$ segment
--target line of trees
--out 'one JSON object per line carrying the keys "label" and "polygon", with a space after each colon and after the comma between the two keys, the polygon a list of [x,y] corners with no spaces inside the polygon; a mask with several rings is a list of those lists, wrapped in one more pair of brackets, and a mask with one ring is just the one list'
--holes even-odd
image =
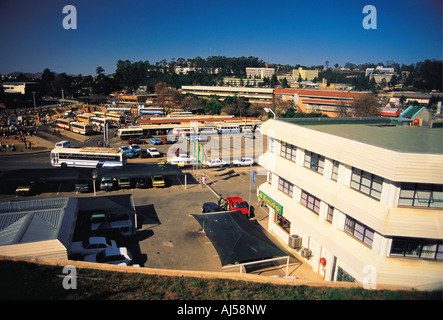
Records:
{"label": "line of trees", "polygon": [[[125,89],[130,91],[136,89],[140,86],[146,86],[149,92],[155,92],[156,83],[162,82],[166,83],[171,87],[177,89],[184,85],[220,85],[225,77],[235,77],[246,79],[246,67],[266,67],[267,65],[264,61],[256,57],[236,57],[212,56],[205,59],[198,57],[192,59],[172,58],[169,62],[165,59],[152,64],[147,61],[141,61],[117,60],[115,72],[111,74],[105,74],[105,70],[99,65],[96,69],[96,76],[88,75],[84,76],[80,74],[76,76],[68,75],[66,73],[56,74],[48,69],[44,70],[40,78],[40,96],[54,96],[61,97],[62,90],[65,97],[80,98],[86,98],[99,101],[113,92]],[[349,63],[345,65],[351,70],[362,70],[379,65],[395,68],[395,72],[400,75],[405,71],[404,77],[394,76],[387,85],[393,88],[398,84],[402,84],[406,88],[418,89],[428,91],[435,90],[442,91],[442,75],[443,65],[441,60],[426,60],[415,64],[405,65],[389,61],[385,64],[381,63],[374,64],[370,63],[356,65]],[[354,77],[349,77],[349,74],[336,69],[326,68],[320,65],[314,68],[321,69],[317,82],[325,79],[329,82],[349,83],[357,90],[376,90],[377,86],[374,79],[371,80],[361,72],[356,72]],[[275,76],[263,80],[263,86],[274,87],[279,86],[288,87],[288,82],[284,79],[279,82]],[[286,73],[301,66],[279,65],[273,65],[281,72]],[[16,81],[31,81],[22,73]],[[189,68],[186,72],[176,73],[176,67]]]}

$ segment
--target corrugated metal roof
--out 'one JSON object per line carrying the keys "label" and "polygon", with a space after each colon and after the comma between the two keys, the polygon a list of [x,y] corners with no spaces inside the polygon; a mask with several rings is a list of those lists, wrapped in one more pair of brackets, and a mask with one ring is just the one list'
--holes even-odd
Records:
{"label": "corrugated metal roof", "polygon": [[7,245],[32,242],[49,240],[58,238],[62,221],[68,207],[69,198],[60,198],[56,199],[43,199],[24,201],[13,201],[4,203],[0,203],[0,245]]}

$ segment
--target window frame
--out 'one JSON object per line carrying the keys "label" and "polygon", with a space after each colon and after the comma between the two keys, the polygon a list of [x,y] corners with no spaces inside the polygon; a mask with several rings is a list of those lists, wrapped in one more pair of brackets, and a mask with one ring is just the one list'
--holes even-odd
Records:
{"label": "window frame", "polygon": [[[309,193],[304,190],[301,191],[300,203],[308,209],[318,215],[320,214],[320,212],[321,200],[318,198]],[[315,210],[318,208],[318,211]]]}
{"label": "window frame", "polygon": [[288,234],[290,234],[291,224],[291,222],[282,216],[275,212],[274,213],[274,223],[282,229],[282,230]]}
{"label": "window frame", "polygon": [[[399,195],[398,200],[398,206],[401,207],[427,208],[432,208],[443,209],[443,200],[435,201],[434,194],[438,192],[443,193],[443,185],[437,184],[411,183],[401,183]],[[441,204],[441,206],[432,206],[433,203]],[[423,197],[424,193],[428,193],[427,197]],[[410,204],[405,203],[407,200]],[[420,205],[425,203],[427,205]]]}
{"label": "window frame", "polygon": [[345,232],[361,242],[370,248],[372,248],[373,243],[374,239],[375,231],[364,224],[353,218],[347,215],[346,214],[345,224],[343,229]]}
{"label": "window frame", "polygon": [[307,150],[305,150],[303,166],[307,168],[312,170],[320,174],[324,174],[325,162],[326,158],[323,156],[317,153]]}
{"label": "window frame", "polygon": [[[392,240],[389,256],[394,257],[401,257],[437,261],[443,261],[443,240],[437,239],[414,238],[400,237],[394,237]],[[430,249],[435,245],[435,250]],[[432,257],[428,256],[432,253]]]}
{"label": "window frame", "polygon": [[[293,184],[285,179],[279,177],[278,186],[278,190],[279,190],[292,198],[293,197],[294,189],[294,184]],[[287,189],[287,193],[286,191]]]}
{"label": "window frame", "polygon": [[293,162],[296,162],[296,160],[297,146],[281,141],[280,144],[280,156],[289,160]]}
{"label": "window frame", "polygon": [[[376,200],[380,201],[383,189],[383,185],[384,179],[379,176],[363,170],[353,167],[352,168],[350,186],[351,188],[360,192]],[[380,191],[373,187],[376,185],[380,185]],[[378,196],[374,195],[378,192]],[[359,179],[355,179],[356,176]]]}

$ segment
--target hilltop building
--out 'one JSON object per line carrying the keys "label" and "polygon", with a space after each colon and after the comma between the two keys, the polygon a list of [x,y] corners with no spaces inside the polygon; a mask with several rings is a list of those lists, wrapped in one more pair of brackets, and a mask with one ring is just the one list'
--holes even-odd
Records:
{"label": "hilltop building", "polygon": [[275,69],[273,68],[246,68],[246,75],[247,79],[254,79],[258,78],[262,79],[266,77],[270,77],[275,74]]}

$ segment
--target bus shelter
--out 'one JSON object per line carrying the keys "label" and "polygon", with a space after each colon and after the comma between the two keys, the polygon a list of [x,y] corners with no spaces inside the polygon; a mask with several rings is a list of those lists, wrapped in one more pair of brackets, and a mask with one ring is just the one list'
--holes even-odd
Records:
{"label": "bus shelter", "polygon": [[202,227],[206,235],[213,244],[219,256],[222,266],[222,270],[235,267],[240,267],[240,272],[248,266],[268,263],[279,260],[286,260],[286,276],[288,276],[289,262],[289,255],[282,250],[268,238],[264,232],[242,214],[238,211],[225,211],[221,212],[200,214],[192,214]]}

